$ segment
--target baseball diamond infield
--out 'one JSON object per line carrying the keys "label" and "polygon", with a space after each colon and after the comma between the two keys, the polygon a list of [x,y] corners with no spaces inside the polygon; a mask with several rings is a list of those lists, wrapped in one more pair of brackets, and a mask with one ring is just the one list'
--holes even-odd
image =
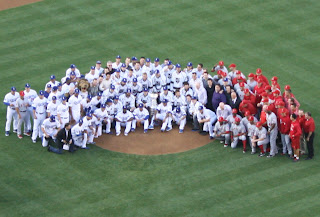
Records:
{"label": "baseball diamond infield", "polygon": [[0,0],[0,11],[3,10],[5,10],[11,8],[22,6],[28,4],[29,4],[33,3],[38,2],[43,0]]}
{"label": "baseball diamond infield", "polygon": [[191,130],[191,127],[188,123],[185,128],[184,133],[180,134],[177,126],[173,126],[172,131],[160,133],[160,127],[157,127],[153,130],[149,130],[147,134],[144,134],[142,127],[138,128],[135,132],[131,132],[128,136],[124,136],[123,131],[125,130],[122,128],[121,136],[110,135],[104,134],[100,137],[95,140],[96,144],[101,147],[112,151],[121,152],[130,154],[147,155],[157,155],[175,153],[183,152],[200,147],[204,146],[210,142],[209,135],[203,136],[198,133]]}

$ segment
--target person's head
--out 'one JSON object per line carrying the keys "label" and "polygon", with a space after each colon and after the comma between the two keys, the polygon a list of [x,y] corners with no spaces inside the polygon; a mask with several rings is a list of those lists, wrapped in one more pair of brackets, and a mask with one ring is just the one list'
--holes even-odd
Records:
{"label": "person's head", "polygon": [[96,66],[95,67],[99,69],[101,68],[101,61],[97,60],[99,61],[96,61]]}
{"label": "person's head", "polygon": [[162,102],[164,106],[167,106],[168,100],[166,99],[165,98]]}
{"label": "person's head", "polygon": [[93,76],[95,73],[95,66],[91,66],[90,68],[90,72]]}
{"label": "person's head", "polygon": [[143,95],[146,96],[147,96],[149,92],[148,88],[144,88],[143,91]]}
{"label": "person's head", "polygon": [[147,73],[145,72],[143,72],[142,77],[144,81],[147,80]]}
{"label": "person's head", "polygon": [[286,109],[283,108],[279,109],[279,112],[282,117],[285,117],[287,115],[285,110]]}
{"label": "person's head", "polygon": [[225,120],[224,119],[222,116],[218,118],[219,123],[222,124],[223,124]]}
{"label": "person's head", "polygon": [[257,68],[256,70],[256,74],[259,75],[263,74],[262,73],[262,72],[261,68]]}
{"label": "person's head", "polygon": [[248,120],[250,123],[251,124],[255,123],[254,122],[254,117],[250,115],[248,118]]}
{"label": "person's head", "polygon": [[295,102],[294,102],[290,104],[290,107],[293,112],[296,111],[297,106]]}
{"label": "person's head", "polygon": [[294,112],[293,115],[292,113],[290,117],[291,121],[295,121],[297,118],[297,116]]}
{"label": "person's head", "polygon": [[175,91],[175,96],[180,97],[181,93],[180,95],[180,90],[179,89]]}
{"label": "person's head", "polygon": [[151,63],[151,59],[150,58],[146,58],[146,60],[145,65],[149,67],[150,67]]}
{"label": "person's head", "polygon": [[231,99],[236,99],[237,97],[237,96],[236,92],[231,92]]}
{"label": "person's head", "polygon": [[222,102],[219,103],[219,107],[221,110],[225,110],[224,109],[225,104]]}
{"label": "person's head", "polygon": [[298,114],[300,117],[304,116],[304,111],[303,110],[299,110],[298,113]]}
{"label": "person's head", "polygon": [[144,106],[141,102],[138,106],[139,110],[142,111],[143,111]]}
{"label": "person's head", "polygon": [[130,64],[131,60],[131,58],[130,57],[126,57],[125,62],[126,66],[128,66]]}
{"label": "person's head", "polygon": [[107,104],[101,103],[101,107],[100,105],[101,111],[105,111],[106,105]]}
{"label": "person's head", "polygon": [[136,69],[137,71],[140,70],[141,67],[140,62],[138,62],[134,64],[135,71]]}
{"label": "person's head", "polygon": [[213,80],[210,78],[208,78],[207,81],[208,86],[210,86],[210,88],[213,84]]}
{"label": "person's head", "polygon": [[64,104],[65,105],[67,101],[67,97],[63,96],[62,99],[62,104]]}
{"label": "person's head", "polygon": [[203,69],[203,64],[201,63],[200,62],[197,66],[197,70],[200,71]]}
{"label": "person's head", "polygon": [[146,58],[145,57],[141,57],[140,60],[140,65],[143,66],[145,64],[146,60]]}
{"label": "person's head", "polygon": [[157,66],[160,64],[160,59],[159,58],[155,58],[154,61],[154,65]]}
{"label": "person's head", "polygon": [[28,82],[27,84],[26,82],[25,87],[26,92],[29,92],[30,90],[31,86]]}
{"label": "person's head", "polygon": [[204,79],[207,80],[208,78],[208,72],[205,72],[204,70],[203,74],[202,74]]}
{"label": "person's head", "polygon": [[235,71],[236,69],[236,64],[233,63],[229,65],[229,69],[232,71]]}
{"label": "person's head", "polygon": [[112,69],[112,61],[108,61],[107,64],[107,68]]}
{"label": "person's head", "polygon": [[[70,130],[71,128],[71,124],[69,122],[65,124],[65,129]],[[81,126],[83,122],[81,118],[80,120],[82,121],[81,125],[79,124]],[[80,121],[79,122],[80,124]]]}
{"label": "person's head", "polygon": [[224,62],[223,61],[219,61],[218,65],[221,67],[224,67]]}
{"label": "person's head", "polygon": [[197,101],[197,97],[195,96],[194,95],[191,99],[193,103],[196,103]]}
{"label": "person's head", "polygon": [[50,122],[55,122],[55,120],[56,120],[54,115],[51,115],[49,118]]}
{"label": "person's head", "polygon": [[174,66],[170,60],[169,60],[167,65],[170,70],[173,69]]}
{"label": "person's head", "polygon": [[168,92],[168,87],[166,86],[163,87],[163,91],[166,95]]}
{"label": "person's head", "polygon": [[193,65],[192,62],[188,62],[187,65],[187,69],[189,70],[193,69]]}
{"label": "person's head", "polygon": [[[82,127],[83,121],[83,119],[79,119],[78,123],[80,127],[81,125]],[[69,124],[68,122],[68,126],[70,126],[70,122]],[[66,125],[65,126],[66,128]],[[70,127],[70,128],[71,128],[72,127]]]}
{"label": "person's head", "polygon": [[76,65],[75,64],[71,64],[70,67],[71,71],[75,71],[76,67]]}
{"label": "person's head", "polygon": [[184,87],[187,91],[189,88],[189,83],[187,82],[183,82]]}
{"label": "person's head", "polygon": [[54,96],[52,97],[52,101],[55,105],[56,104],[57,98],[58,97]]}
{"label": "person's head", "polygon": [[236,117],[238,112],[236,108],[235,108],[233,109],[232,110],[232,114],[235,118]]}
{"label": "person's head", "polygon": [[176,70],[179,74],[181,71],[181,66],[178,62],[176,65]]}
{"label": "person's head", "polygon": [[24,99],[24,94],[25,96],[24,91],[20,91],[19,94],[21,99]]}
{"label": "person's head", "polygon": [[121,56],[119,55],[117,55],[116,58],[116,63],[119,64],[121,60]]}
{"label": "person's head", "polygon": [[311,115],[311,112],[307,112],[305,113],[305,117],[308,121],[312,116]]}
{"label": "person's head", "polygon": [[130,97],[131,95],[131,90],[132,89],[128,88],[125,93],[127,97]]}
{"label": "person's head", "polygon": [[204,108],[203,106],[199,106],[198,109],[201,114],[203,114]]}
{"label": "person's head", "polygon": [[235,124],[238,125],[240,124],[240,119],[241,118],[237,117],[235,119]]}
{"label": "person's head", "polygon": [[249,73],[248,78],[251,82],[252,81],[254,80],[254,74],[253,73]]}
{"label": "person's head", "polygon": [[187,102],[191,102],[192,97],[191,96],[189,93],[186,97]]}
{"label": "person's head", "polygon": [[41,90],[39,92],[39,98],[42,99],[44,98],[44,92],[45,91]]}
{"label": "person's head", "polygon": [[270,114],[272,113],[272,109],[271,105],[268,105],[267,108],[267,113]]}
{"label": "person's head", "polygon": [[256,127],[260,130],[262,129],[262,121],[261,123],[260,121],[256,123]]}
{"label": "person's head", "polygon": [[198,81],[194,83],[196,84],[195,85],[196,89],[200,89],[201,86],[199,81]]}
{"label": "person's head", "polygon": [[192,73],[192,79],[196,80],[197,78],[197,74],[194,70]]}
{"label": "person's head", "polygon": [[215,92],[219,92],[221,89],[220,85],[216,84],[215,87]]}

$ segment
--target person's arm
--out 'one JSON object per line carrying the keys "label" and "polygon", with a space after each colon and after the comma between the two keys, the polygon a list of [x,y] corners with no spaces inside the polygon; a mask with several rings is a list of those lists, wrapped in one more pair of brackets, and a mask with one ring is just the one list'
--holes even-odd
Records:
{"label": "person's arm", "polygon": [[18,118],[21,119],[21,115],[18,107],[15,108],[15,109],[18,115]]}
{"label": "person's arm", "polygon": [[276,124],[271,124],[271,126],[269,130],[268,129],[268,134],[270,134],[270,132],[274,129],[275,125]]}

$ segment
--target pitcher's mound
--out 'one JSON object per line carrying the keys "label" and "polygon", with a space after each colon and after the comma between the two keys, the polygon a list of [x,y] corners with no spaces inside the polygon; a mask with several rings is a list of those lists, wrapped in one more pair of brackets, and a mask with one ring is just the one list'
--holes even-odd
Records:
{"label": "pitcher's mound", "polygon": [[155,130],[150,130],[144,135],[142,127],[134,132],[130,132],[128,136],[123,136],[124,128],[121,129],[121,136],[115,136],[115,133],[111,135],[104,134],[95,140],[96,144],[101,147],[113,151],[127,153],[131,154],[146,155],[157,155],[175,153],[183,152],[203,146],[210,142],[209,135],[204,136],[192,131],[190,126],[187,125],[185,128],[184,133],[180,134],[177,125],[172,130],[168,132],[160,132],[160,127],[155,127]]}

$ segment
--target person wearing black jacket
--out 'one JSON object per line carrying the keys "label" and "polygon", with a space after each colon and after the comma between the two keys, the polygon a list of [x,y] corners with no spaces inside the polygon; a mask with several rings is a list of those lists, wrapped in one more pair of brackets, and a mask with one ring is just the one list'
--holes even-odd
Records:
{"label": "person wearing black jacket", "polygon": [[210,77],[207,81],[208,84],[206,88],[207,96],[207,103],[206,108],[210,109],[210,110],[214,111],[214,109],[212,103],[212,99],[213,93],[215,90],[215,84],[214,86],[213,81]]}
{"label": "person wearing black jacket", "polygon": [[230,98],[228,103],[233,110],[234,108],[238,110],[239,112],[239,106],[241,102],[241,100],[234,91],[233,93],[232,91],[231,96],[231,98]]}
{"label": "person wearing black jacket", "polygon": [[57,154],[62,154],[63,152],[63,147],[64,145],[68,145],[69,147],[69,152],[74,152],[74,144],[72,138],[71,131],[71,127],[70,123],[66,123],[64,128],[60,129],[57,134],[56,139],[57,148],[53,147],[49,145],[48,147],[48,151],[51,152],[53,152]]}

